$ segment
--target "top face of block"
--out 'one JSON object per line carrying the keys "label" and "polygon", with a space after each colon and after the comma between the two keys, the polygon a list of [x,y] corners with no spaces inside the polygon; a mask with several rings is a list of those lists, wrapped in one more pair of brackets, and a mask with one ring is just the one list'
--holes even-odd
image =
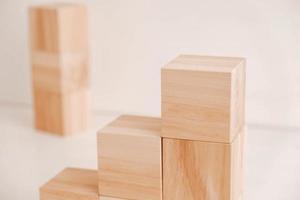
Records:
{"label": "top face of block", "polygon": [[122,115],[99,131],[99,134],[103,134],[108,133],[110,134],[123,135],[153,137],[158,138],[156,137],[160,137],[161,121],[160,119],[153,117],[148,117],[129,115]]}
{"label": "top face of block", "polygon": [[191,55],[180,55],[167,64],[163,69],[178,70],[192,71],[207,72],[215,72],[226,73],[230,73],[245,60],[244,58],[230,57],[205,56]]}
{"label": "top face of block", "polygon": [[69,9],[73,9],[79,7],[83,7],[83,5],[74,3],[51,3],[53,4],[39,5],[34,6],[31,8],[37,9],[35,8],[43,9],[54,10]]}
{"label": "top face of block", "polygon": [[162,136],[171,138],[230,143],[244,125],[245,65],[245,59],[241,58],[200,56],[194,55],[184,55],[179,56],[162,68],[161,74],[162,90]]}
{"label": "top face of block", "polygon": [[41,199],[45,200],[56,199],[60,199],[73,200],[77,199],[92,200],[98,200],[98,188],[97,175],[97,171],[91,170],[79,169],[71,168],[67,168],[60,173],[47,183],[41,187]]}
{"label": "top face of block", "polygon": [[110,196],[125,199],[148,200],[161,200],[162,192],[161,139],[160,134],[161,124],[161,120],[157,118],[125,115],[118,118],[98,132],[98,144],[99,194],[106,196]]}
{"label": "top face of block", "polygon": [[41,52],[39,51],[50,53],[75,53],[86,52],[88,47],[87,36],[88,38],[87,27],[87,11],[85,6],[77,4],[61,4],[53,5],[36,6],[29,9],[30,34],[31,38],[31,48],[33,52]]}

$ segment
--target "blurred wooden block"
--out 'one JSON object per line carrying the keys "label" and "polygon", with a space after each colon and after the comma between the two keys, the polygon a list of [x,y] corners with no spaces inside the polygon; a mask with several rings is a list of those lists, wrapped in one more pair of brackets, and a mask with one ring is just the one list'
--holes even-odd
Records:
{"label": "blurred wooden block", "polygon": [[87,11],[84,5],[76,4],[52,4],[48,5],[31,7],[29,11],[31,53],[32,71],[32,80],[35,109],[35,115],[36,127],[44,131],[52,132],[64,135],[82,131],[86,128],[88,119],[85,119],[89,114],[88,96],[83,96],[90,94],[87,92],[89,86],[88,81],[89,77],[88,62],[88,54]]}
{"label": "blurred wooden block", "polygon": [[179,139],[184,139],[204,141],[230,143],[241,130],[244,125],[245,83],[245,59],[241,58],[217,57],[186,55],[179,56],[162,68],[161,76],[162,80],[162,133],[163,137]]}
{"label": "blurred wooden block", "polygon": [[[88,64],[84,61],[80,61],[76,64],[71,62],[68,64],[60,63],[57,65],[50,66],[51,62],[47,62],[49,66],[43,65],[32,59],[32,82],[33,86],[39,88],[50,91],[58,93],[66,93],[75,91],[84,88],[88,88],[89,84],[88,83]],[[41,55],[34,54],[35,58]],[[57,62],[61,62],[60,60]]]}
{"label": "blurred wooden block", "polygon": [[[50,4],[32,7],[29,9],[30,23],[31,48],[33,52],[61,53],[76,53],[81,52],[85,53],[88,49],[88,44],[87,39],[88,35],[87,20],[87,10],[85,6],[80,4],[64,3],[66,4]],[[56,55],[54,54],[48,54],[51,55]]]}
{"label": "blurred wooden block", "polygon": [[33,85],[36,87],[43,88],[54,92],[63,93],[68,92],[87,87],[88,85],[88,54],[87,11],[84,5],[76,4],[52,4],[54,5],[40,6],[33,7],[29,9],[29,20],[30,24],[32,73]]}
{"label": "blurred wooden block", "polygon": [[118,118],[99,131],[98,136],[98,151],[99,173],[99,192],[101,195],[127,199],[144,200],[161,200],[162,195],[162,191],[161,138],[160,136],[161,120],[157,118],[134,116],[127,116],[126,115]]}
{"label": "blurred wooden block", "polygon": [[79,90],[74,92],[61,94],[37,88],[34,88],[34,99],[35,121],[35,125],[37,129],[49,132],[60,135],[68,136],[85,130],[89,126],[90,122],[90,114],[89,110],[90,100],[89,90],[85,89]]}
{"label": "blurred wooden block", "polygon": [[243,169],[243,133],[237,135],[232,144],[183,140],[164,138],[163,143],[163,200],[181,200],[185,199],[194,200],[240,200],[242,193]]}

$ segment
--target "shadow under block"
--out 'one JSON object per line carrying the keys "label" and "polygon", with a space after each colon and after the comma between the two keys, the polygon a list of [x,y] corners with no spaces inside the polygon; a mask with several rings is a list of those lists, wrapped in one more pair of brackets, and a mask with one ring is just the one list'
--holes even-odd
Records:
{"label": "shadow under block", "polygon": [[243,182],[243,170],[244,166],[243,159],[243,142],[244,134],[238,134],[237,136],[231,144],[183,140],[164,138],[163,141],[163,200],[181,200],[185,199],[192,200],[239,200],[242,198]]}
{"label": "shadow under block", "polygon": [[180,55],[162,68],[161,74],[162,90],[162,136],[169,138],[194,140],[214,142],[221,142],[230,143],[241,130],[244,125],[245,77],[245,59],[241,58],[203,56],[189,55]]}
{"label": "shadow under block", "polygon": [[161,200],[162,194],[162,177],[161,138],[160,136],[161,120],[157,118],[124,115],[109,124],[98,132],[98,151],[99,173],[99,192],[101,195],[127,199],[142,200]]}
{"label": "shadow under block", "polygon": [[[52,4],[54,5],[37,6],[29,8],[30,37],[32,72],[32,79],[35,107],[35,115],[36,127],[42,130],[50,132],[59,133],[63,135],[81,131],[85,129],[87,125],[85,125],[88,119],[84,119],[89,113],[88,96],[83,96],[88,94],[89,83],[88,54],[87,11],[84,5],[77,4]],[[81,114],[81,116],[75,116],[72,114]]]}
{"label": "shadow under block", "polygon": [[98,191],[98,186],[97,171],[95,170],[80,169],[74,168],[67,168],[61,172],[51,180],[44,185],[40,189],[40,200],[123,200],[121,199],[117,199],[103,196],[99,196]]}

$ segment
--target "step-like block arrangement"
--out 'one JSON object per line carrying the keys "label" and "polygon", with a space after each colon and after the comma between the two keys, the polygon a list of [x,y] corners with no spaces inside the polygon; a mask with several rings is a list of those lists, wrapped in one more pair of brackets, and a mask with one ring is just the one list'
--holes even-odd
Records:
{"label": "step-like block arrangement", "polygon": [[80,169],[74,168],[67,168],[61,172],[56,176],[40,188],[40,200],[121,200],[123,199],[118,199],[102,196],[99,197],[98,192],[98,186],[97,171],[95,170]]}
{"label": "step-like block arrangement", "polygon": [[99,173],[99,191],[100,195],[110,196],[119,198],[139,200],[161,200],[162,194],[162,160],[161,156],[162,152],[161,147],[162,147],[160,134],[161,124],[161,120],[157,118],[125,115],[118,118],[114,121],[106,126],[98,132],[98,151]]}
{"label": "step-like block arrangement", "polygon": [[[34,101],[36,127],[41,130],[64,135],[70,134],[84,130],[88,125],[89,108],[88,69],[87,11],[83,5],[75,4],[56,4],[44,6],[36,6],[29,9],[30,34],[32,73],[32,82]],[[85,117],[85,119],[75,116],[78,114]]]}
{"label": "step-like block arrangement", "polygon": [[242,194],[243,161],[242,152],[243,154],[242,137],[243,134],[239,134],[231,144],[174,139],[163,138],[163,165],[164,195],[163,200],[179,200],[183,199],[194,200],[239,200],[241,194]]}
{"label": "step-like block arrangement", "polygon": [[245,71],[245,59],[241,58],[220,57],[189,55],[181,55],[176,58],[163,67],[161,72],[162,92],[162,135],[169,138],[219,142],[223,142],[228,143],[232,141],[244,125],[244,91],[245,85],[244,81]]}
{"label": "step-like block arrangement", "polygon": [[[98,178],[93,171],[93,195],[95,191],[94,187],[98,187],[98,194],[101,200],[109,197],[118,199],[147,200],[241,200],[243,195],[243,188],[245,128],[244,115],[245,99],[245,60],[240,58],[216,57],[183,55],[178,57],[162,69],[162,119],[149,117],[126,115],[121,116],[103,128],[98,133]],[[55,178],[54,186],[49,183],[41,189],[41,194],[48,195],[46,188],[61,188],[65,192],[65,186]],[[70,200],[68,194],[56,200]],[[75,180],[77,175],[71,173],[70,179]],[[76,191],[73,187],[78,184],[72,184],[67,188]],[[79,200],[90,200],[83,197]],[[64,180],[64,184],[70,184]],[[81,192],[88,188],[84,187]]]}

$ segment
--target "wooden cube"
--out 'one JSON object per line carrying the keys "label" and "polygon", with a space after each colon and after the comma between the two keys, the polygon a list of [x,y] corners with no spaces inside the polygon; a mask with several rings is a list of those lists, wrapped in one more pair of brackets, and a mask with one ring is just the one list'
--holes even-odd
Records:
{"label": "wooden cube", "polygon": [[50,4],[38,6],[34,6],[29,9],[30,25],[30,31],[31,47],[32,51],[37,52],[47,52],[49,56],[52,55],[56,55],[56,53],[67,53],[66,56],[71,56],[75,54],[81,53],[85,54],[88,49],[88,44],[87,39],[88,35],[87,22],[87,10],[85,6],[81,4],[67,3],[60,3],[56,4]]}
{"label": "wooden cube", "polygon": [[162,68],[161,74],[162,90],[162,133],[163,137],[179,139],[184,139],[215,142],[223,142],[228,143],[232,141],[241,130],[244,125],[245,77],[245,59],[241,58],[219,57],[188,55],[180,55]]}
{"label": "wooden cube", "polygon": [[195,141],[175,139],[165,138],[163,140],[163,200],[180,200],[184,199],[195,200],[240,200],[242,194],[243,166],[243,133],[238,135],[231,144],[208,142]]}
{"label": "wooden cube", "polygon": [[66,168],[56,176],[40,188],[40,200],[125,200],[123,199],[116,198],[101,196],[99,196],[98,191],[98,187],[97,170],[92,170],[73,168]]}
{"label": "wooden cube", "polygon": [[157,118],[125,115],[120,117],[99,131],[98,136],[98,151],[99,173],[99,191],[100,195],[109,196],[126,199],[145,200],[161,200],[162,194],[162,190],[161,139],[160,135],[161,121]]}
{"label": "wooden cube", "polygon": [[[53,4],[42,6],[36,6],[29,9],[30,34],[32,73],[32,79],[34,102],[36,127],[41,130],[66,135],[77,132],[83,131],[87,126],[88,119],[83,117],[89,116],[88,93],[89,86],[88,81],[88,54],[87,11],[84,5],[77,4]],[[78,114],[82,116],[75,116]]]}
{"label": "wooden cube", "polygon": [[89,90],[83,89],[69,93],[62,93],[62,94],[37,88],[34,88],[34,99],[35,121],[35,125],[37,129],[49,132],[60,135],[68,136],[84,130],[89,126],[90,122],[90,115],[89,111],[90,99]]}

